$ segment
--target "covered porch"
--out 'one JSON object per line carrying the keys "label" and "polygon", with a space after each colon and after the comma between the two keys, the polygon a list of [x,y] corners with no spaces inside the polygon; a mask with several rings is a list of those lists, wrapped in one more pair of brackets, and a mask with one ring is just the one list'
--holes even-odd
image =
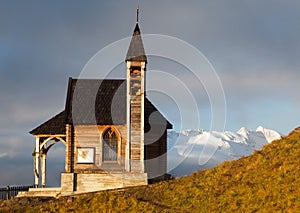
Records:
{"label": "covered porch", "polygon": [[45,188],[47,183],[47,163],[46,165],[48,151],[56,144],[60,142],[66,146],[67,146],[66,135],[65,114],[65,110],[50,119],[33,130],[29,133],[35,136],[35,146],[34,150],[32,154],[33,158],[33,162],[34,184],[36,189],[40,187]]}

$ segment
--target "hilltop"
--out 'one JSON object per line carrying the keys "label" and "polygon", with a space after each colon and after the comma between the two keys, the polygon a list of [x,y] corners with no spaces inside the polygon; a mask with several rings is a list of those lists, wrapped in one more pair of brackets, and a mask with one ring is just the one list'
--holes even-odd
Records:
{"label": "hilltop", "polygon": [[44,202],[33,200],[19,200],[17,199],[0,203],[0,212],[20,211],[25,212],[47,211],[54,212],[156,212],[218,212],[222,211],[231,212],[250,212],[257,211],[272,212],[277,211],[296,212],[300,212],[300,128],[297,128],[290,134],[263,147],[261,151],[255,151],[252,155],[233,161],[223,163],[215,168],[193,173],[192,175],[143,187],[139,187],[120,190],[102,192],[70,198],[61,198],[57,200],[49,200]]}

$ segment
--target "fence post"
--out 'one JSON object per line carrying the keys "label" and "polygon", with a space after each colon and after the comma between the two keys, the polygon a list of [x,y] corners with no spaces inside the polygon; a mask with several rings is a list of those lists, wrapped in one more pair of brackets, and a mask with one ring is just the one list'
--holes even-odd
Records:
{"label": "fence post", "polygon": [[[9,186],[9,185],[5,187],[1,187],[0,190],[0,200],[8,200],[17,195],[19,193],[17,192],[25,191],[29,191],[29,188],[34,188],[35,186],[36,185],[24,186]],[[0,211],[1,213],[1,209]]]}
{"label": "fence post", "polygon": [[10,187],[8,185],[6,188],[6,198],[7,200],[10,199]]}

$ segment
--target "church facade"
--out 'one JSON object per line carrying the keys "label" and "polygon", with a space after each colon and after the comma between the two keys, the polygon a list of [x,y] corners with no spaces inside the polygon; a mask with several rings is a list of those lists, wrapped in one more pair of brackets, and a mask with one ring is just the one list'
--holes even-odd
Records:
{"label": "church facade", "polygon": [[[46,160],[48,150],[58,142],[64,143],[66,148],[65,161],[65,172],[61,174],[61,187],[55,191],[64,194],[79,192],[87,192],[134,186],[145,185],[150,181],[165,179],[167,170],[167,129],[171,129],[172,125],[167,120],[147,98],[145,90],[145,84],[147,59],[143,45],[140,29],[137,21],[129,46],[125,61],[126,65],[126,79],[77,79],[69,78],[65,109],[30,132],[36,139],[35,149],[33,153],[35,184],[36,188],[46,187]],[[38,189],[31,189],[31,191],[38,191]]]}

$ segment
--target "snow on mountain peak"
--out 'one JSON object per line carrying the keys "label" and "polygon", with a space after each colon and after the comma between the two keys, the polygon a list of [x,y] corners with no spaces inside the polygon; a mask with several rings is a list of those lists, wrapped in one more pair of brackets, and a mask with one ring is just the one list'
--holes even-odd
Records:
{"label": "snow on mountain peak", "polygon": [[281,135],[277,132],[273,130],[268,129],[261,126],[258,126],[256,130],[256,132],[262,132],[267,140],[268,142],[269,143],[273,141],[274,140],[280,139],[281,137]]}
{"label": "snow on mountain peak", "polygon": [[244,127],[240,128],[237,132],[238,134],[245,137],[246,138],[248,138],[247,135],[248,137],[249,131]]}
{"label": "snow on mountain peak", "polygon": [[280,134],[275,131],[260,126],[254,131],[250,131],[244,127],[243,127],[235,133],[228,131],[223,132],[211,131],[205,131],[201,129],[189,130],[185,130],[178,133],[174,131],[168,132],[168,172],[175,176],[181,176],[189,174],[192,172],[216,166],[224,161],[238,159],[238,158],[252,154],[254,150],[261,149],[263,145],[267,144],[274,140],[281,138]]}
{"label": "snow on mountain peak", "polygon": [[242,127],[236,132],[240,134],[246,133],[250,132],[244,127]]}

